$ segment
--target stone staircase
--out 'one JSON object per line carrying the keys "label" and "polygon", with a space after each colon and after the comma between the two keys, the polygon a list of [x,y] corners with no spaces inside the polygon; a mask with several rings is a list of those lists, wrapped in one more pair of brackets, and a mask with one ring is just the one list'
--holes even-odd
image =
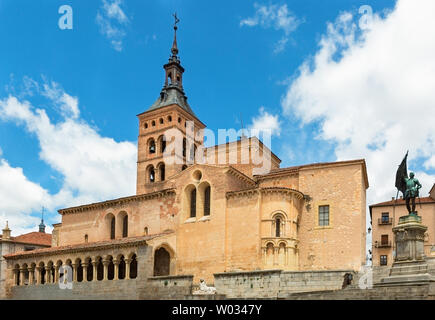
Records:
{"label": "stone staircase", "polygon": [[412,286],[381,287],[370,289],[347,289],[331,291],[308,292],[304,293],[295,293],[287,295],[284,299],[293,300],[435,300],[435,294],[429,290],[429,286],[410,285]]}

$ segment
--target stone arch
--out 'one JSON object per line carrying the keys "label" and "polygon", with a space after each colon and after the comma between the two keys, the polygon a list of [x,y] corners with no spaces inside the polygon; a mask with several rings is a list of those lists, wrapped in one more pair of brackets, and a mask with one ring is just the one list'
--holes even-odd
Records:
{"label": "stone arch", "polygon": [[109,254],[106,258],[108,262],[107,279],[109,280],[113,280],[114,278],[114,266],[113,257],[110,255]]}
{"label": "stone arch", "polygon": [[81,258],[76,258],[75,261],[75,267],[77,271],[76,272],[76,281],[78,282],[82,282],[83,280],[83,273],[82,262]]}
{"label": "stone arch", "polygon": [[122,280],[125,279],[126,273],[126,266],[125,259],[124,255],[119,255],[118,258],[119,263],[118,272],[118,279]]}
{"label": "stone arch", "polygon": [[86,270],[87,268],[87,275],[86,277],[87,281],[93,281],[94,275],[92,261],[91,257],[88,257],[84,260],[87,265]]}
{"label": "stone arch", "polygon": [[101,256],[97,256],[96,258],[95,256],[96,268],[96,279],[99,281],[103,280],[104,274],[104,269],[103,260]]}
{"label": "stone arch", "polygon": [[137,278],[138,270],[138,268],[137,257],[135,253],[131,255],[130,260],[130,269],[129,273],[130,279],[134,279]]}
{"label": "stone arch", "polygon": [[38,265],[40,274],[40,284],[45,284],[46,282],[46,275],[45,264],[42,260]]}
{"label": "stone arch", "polygon": [[155,251],[154,256],[154,276],[165,276],[170,274],[170,255],[168,251],[163,247],[161,247]]}
{"label": "stone arch", "polygon": [[21,267],[20,271],[23,270],[23,283],[24,285],[28,285],[29,283],[29,274],[28,265],[27,263],[23,263]]}

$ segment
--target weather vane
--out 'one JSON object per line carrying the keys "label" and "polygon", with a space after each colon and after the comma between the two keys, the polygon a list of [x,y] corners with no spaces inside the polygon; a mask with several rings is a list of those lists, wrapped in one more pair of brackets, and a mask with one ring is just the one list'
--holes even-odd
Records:
{"label": "weather vane", "polygon": [[177,30],[177,25],[180,21],[180,20],[177,16],[177,15],[176,11],[173,15],[174,19],[175,17],[174,29]]}

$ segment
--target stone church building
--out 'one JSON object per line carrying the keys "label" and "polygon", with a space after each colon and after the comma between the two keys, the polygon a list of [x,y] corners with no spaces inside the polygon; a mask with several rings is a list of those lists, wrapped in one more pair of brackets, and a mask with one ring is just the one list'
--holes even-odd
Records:
{"label": "stone church building", "polygon": [[[123,288],[120,283],[134,279],[158,279],[162,277],[178,277],[193,276],[193,284],[202,279],[214,284],[215,275],[227,272],[246,272],[266,270],[300,271],[359,270],[366,258],[366,191],[369,186],[365,160],[355,160],[327,163],[318,163],[280,168],[281,160],[256,138],[245,137],[216,147],[204,148],[201,139],[196,139],[189,148],[189,126],[195,135],[206,127],[189,106],[183,85],[183,68],[179,60],[176,36],[168,63],[164,64],[165,78],[164,86],[158,98],[150,108],[137,116],[139,124],[137,171],[137,192],[132,196],[58,210],[63,220],[53,226],[52,247],[7,255],[9,295],[14,287],[40,287],[58,282],[62,265],[71,267],[73,283],[98,283],[102,287],[117,283],[117,288]],[[164,155],[170,143],[164,137],[167,130],[178,131],[182,137],[182,152],[174,162],[168,164]],[[207,158],[221,153],[227,159],[236,154],[238,162],[214,164],[189,161],[192,153],[201,149]],[[254,169],[260,166],[254,160],[240,161],[244,153],[251,154],[255,152],[268,156],[270,171],[254,175]]]}

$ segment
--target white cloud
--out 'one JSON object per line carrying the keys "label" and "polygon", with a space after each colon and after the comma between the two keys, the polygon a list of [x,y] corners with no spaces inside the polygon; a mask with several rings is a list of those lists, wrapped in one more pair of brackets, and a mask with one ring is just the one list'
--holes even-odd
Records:
{"label": "white cloud", "polygon": [[[44,85],[44,90],[41,94],[53,100],[53,104],[62,106],[61,111],[63,118],[55,124],[48,116],[43,108],[35,108],[29,101],[21,101],[13,95],[0,100],[0,120],[13,122],[24,125],[28,132],[36,135],[40,146],[40,158],[63,176],[63,185],[58,193],[52,194],[37,184],[28,180],[23,173],[22,168],[12,168],[5,160],[1,160],[0,175],[0,214],[7,218],[11,216],[29,214],[33,210],[45,206],[50,209],[84,204],[118,197],[131,195],[135,193],[135,179],[137,154],[136,145],[131,142],[117,142],[111,138],[103,137],[93,128],[79,118],[78,99],[72,97],[59,88],[58,84],[52,82],[50,86]],[[24,227],[28,222],[24,220],[17,226]],[[3,201],[3,196],[9,201]],[[69,112],[64,112],[67,108]]]}
{"label": "white cloud", "polygon": [[79,117],[80,113],[78,106],[78,98],[70,96],[61,89],[58,84],[52,81],[51,83],[44,83],[43,86],[44,90],[40,93],[48,98],[56,104],[60,109],[61,114],[66,117],[70,116],[75,119]]}
{"label": "white cloud", "polygon": [[[299,76],[292,82],[282,102],[284,113],[288,115],[296,115],[304,125],[319,122],[321,135],[317,138],[331,141],[336,143],[335,153],[338,160],[358,158],[366,158],[371,187],[368,193],[368,203],[389,200],[395,193],[394,182],[396,168],[409,148],[410,152],[409,160],[419,160],[410,164],[425,161],[425,169],[435,168],[435,126],[435,38],[433,34],[435,23],[433,16],[435,9],[435,2],[431,0],[414,1],[410,0],[398,0],[395,9],[383,18],[376,14],[370,29],[362,32],[354,21],[360,17],[353,17],[351,13],[342,13],[334,23],[329,23],[325,34],[319,44],[319,49],[312,59],[307,60],[301,67]],[[422,195],[427,197],[427,192],[435,181],[435,176],[423,171],[423,168],[413,168],[424,183]]]}
{"label": "white cloud", "polygon": [[117,51],[122,51],[123,47],[123,40],[126,34],[124,27],[129,23],[129,19],[124,12],[121,7],[124,1],[120,0],[102,0],[102,6],[98,12],[97,11],[96,22],[100,29],[100,32],[109,39],[111,43],[113,48]]}
{"label": "white cloud", "polygon": [[264,5],[259,5],[258,3],[254,3],[254,7],[256,11],[254,16],[249,18],[243,19],[240,22],[240,26],[247,26],[249,27],[260,26],[264,28],[273,28],[276,30],[285,32],[283,38],[275,44],[274,53],[278,53],[284,50],[289,38],[290,34],[295,31],[301,22],[288,8],[286,4],[279,6],[275,4],[272,4],[268,6]]}
{"label": "white cloud", "polygon": [[281,130],[280,123],[278,115],[273,115],[264,110],[264,107],[260,107],[259,111],[259,115],[256,117],[252,118],[252,123],[249,127],[249,129],[259,133],[264,132],[269,132],[273,135],[279,136]]}

